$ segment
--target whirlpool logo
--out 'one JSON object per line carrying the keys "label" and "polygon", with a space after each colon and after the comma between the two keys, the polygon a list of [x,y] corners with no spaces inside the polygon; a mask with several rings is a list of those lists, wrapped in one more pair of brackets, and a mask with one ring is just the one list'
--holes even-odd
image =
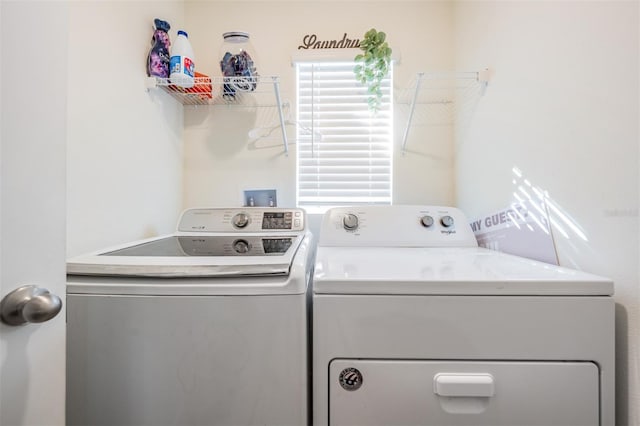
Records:
{"label": "whirlpool logo", "polygon": [[362,375],[358,369],[354,368],[346,368],[341,371],[339,378],[339,382],[342,388],[349,391],[354,391],[360,388],[362,384],[363,380]]}

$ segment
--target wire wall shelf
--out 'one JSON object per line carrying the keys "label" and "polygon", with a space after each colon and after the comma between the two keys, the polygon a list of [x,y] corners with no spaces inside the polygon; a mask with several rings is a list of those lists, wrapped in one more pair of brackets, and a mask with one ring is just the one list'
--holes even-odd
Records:
{"label": "wire wall shelf", "polygon": [[475,104],[476,100],[485,92],[489,79],[489,70],[469,72],[418,72],[410,84],[406,88],[397,90],[395,103],[398,108],[406,111],[407,118],[402,141],[402,153],[406,153],[406,147],[410,132],[413,127],[422,126],[452,125],[459,116],[463,115],[464,111]]}
{"label": "wire wall shelf", "polygon": [[159,88],[166,92],[183,105],[188,106],[214,106],[218,105],[230,107],[243,107],[247,108],[264,107],[274,107],[278,112],[279,125],[282,130],[282,135],[284,150],[288,156],[288,142],[285,130],[285,120],[283,112],[283,105],[280,94],[279,77],[273,76],[262,76],[246,77],[242,76],[228,77],[218,77],[196,76],[192,87],[184,88],[174,84],[168,79],[153,77],[147,78],[147,90]]}
{"label": "wire wall shelf", "polygon": [[[405,88],[397,90],[395,94],[395,103],[397,107],[406,111],[407,119],[402,140],[402,153],[404,154],[411,129],[416,126],[451,125],[469,108],[473,107],[477,99],[484,93],[489,81],[489,70],[466,72],[419,72]],[[259,107],[273,107],[278,113],[277,125],[268,129],[269,134],[278,126],[281,131],[284,150],[288,156],[288,142],[285,127],[290,123],[285,118],[280,92],[279,77],[274,76],[236,77],[218,77],[196,76],[192,87],[186,88],[175,85],[168,79],[153,77],[147,79],[147,89],[160,88],[184,106],[219,106],[252,108]]]}

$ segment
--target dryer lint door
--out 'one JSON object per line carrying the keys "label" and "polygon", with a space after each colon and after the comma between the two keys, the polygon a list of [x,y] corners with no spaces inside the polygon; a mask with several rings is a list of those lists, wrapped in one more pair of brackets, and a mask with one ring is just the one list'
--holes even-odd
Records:
{"label": "dryer lint door", "polygon": [[599,371],[595,364],[588,362],[466,362],[386,360],[359,360],[337,359],[331,362],[329,370],[329,422],[332,426],[361,425],[375,426],[402,425],[511,426],[515,425],[556,426],[595,426],[599,424]]}

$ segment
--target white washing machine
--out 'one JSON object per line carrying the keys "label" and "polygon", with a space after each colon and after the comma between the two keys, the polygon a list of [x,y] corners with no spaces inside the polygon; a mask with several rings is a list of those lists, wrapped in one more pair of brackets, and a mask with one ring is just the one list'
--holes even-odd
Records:
{"label": "white washing machine", "polygon": [[370,425],[576,426],[614,425],[614,321],[613,282],[602,277],[479,248],[465,216],[456,208],[432,206],[366,206],[332,209],[325,214],[320,232],[313,285],[313,418],[315,426]]}
{"label": "white washing machine", "polygon": [[303,210],[275,208],[212,209],[188,209],[182,216],[175,234],[136,242],[72,259],[68,263],[67,314],[67,425],[303,425],[309,422],[308,331],[308,287],[312,272],[314,248]]}

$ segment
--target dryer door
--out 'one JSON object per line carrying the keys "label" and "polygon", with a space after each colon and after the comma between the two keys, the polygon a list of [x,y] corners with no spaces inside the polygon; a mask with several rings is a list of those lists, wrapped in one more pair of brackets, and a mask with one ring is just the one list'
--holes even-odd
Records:
{"label": "dryer door", "polygon": [[599,371],[595,364],[588,362],[480,362],[454,361],[363,360],[337,359],[331,362],[329,372],[329,417],[331,426],[352,425],[403,425],[510,426],[514,425],[557,426],[595,426],[599,424]]}

